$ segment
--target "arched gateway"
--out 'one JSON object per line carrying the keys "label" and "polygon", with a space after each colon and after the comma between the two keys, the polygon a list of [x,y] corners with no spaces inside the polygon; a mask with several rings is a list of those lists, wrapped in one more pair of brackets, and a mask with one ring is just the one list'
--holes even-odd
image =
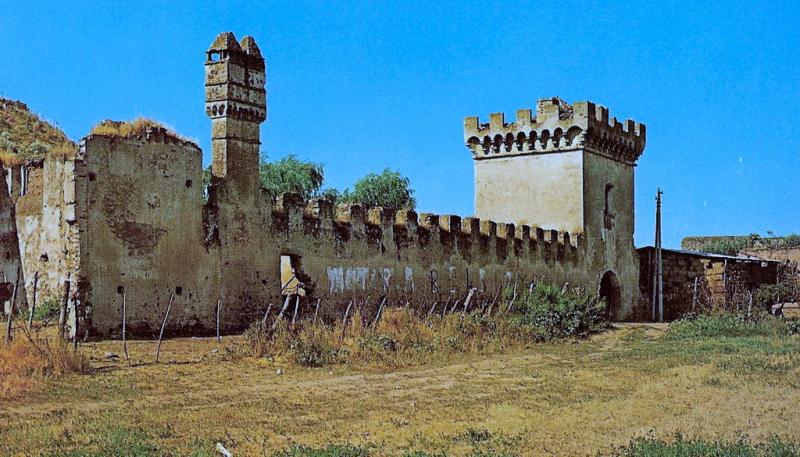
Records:
{"label": "arched gateway", "polygon": [[621,306],[621,290],[619,281],[615,273],[608,271],[603,274],[600,283],[599,296],[605,300],[607,306],[606,311],[607,314],[611,320],[615,320],[618,316]]}

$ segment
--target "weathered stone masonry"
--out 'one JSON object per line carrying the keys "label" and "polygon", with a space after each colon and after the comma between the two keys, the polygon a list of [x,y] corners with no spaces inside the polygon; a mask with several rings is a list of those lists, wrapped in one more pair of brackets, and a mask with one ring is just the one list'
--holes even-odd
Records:
{"label": "weathered stone masonry", "polygon": [[167,331],[173,333],[206,332],[213,328],[216,300],[223,300],[223,329],[238,331],[261,316],[269,303],[282,304],[281,258],[288,259],[306,285],[305,306],[322,299],[324,313],[341,308],[354,299],[377,304],[385,295],[390,303],[420,306],[463,300],[470,288],[476,288],[476,301],[493,298],[501,286],[527,288],[532,282],[565,283],[603,294],[611,303],[614,319],[632,319],[639,303],[638,258],[633,247],[633,167],[645,144],[644,125],[609,118],[607,109],[585,102],[569,105],[555,98],[539,101],[535,120],[528,109],[519,112],[517,122],[506,125],[501,115],[492,115],[489,125],[467,117],[464,138],[476,161],[476,217],[425,214],[349,205],[335,206],[322,198],[305,202],[288,193],[274,199],[258,187],[260,125],[266,118],[265,64],[255,40],[247,36],[239,43],[231,33],[219,35],[206,54],[206,112],[212,123],[212,183],[203,201],[201,151],[195,144],[156,127],[133,137],[90,135],[83,139],[77,157],[62,164],[65,208],[59,227],[71,227],[63,234],[75,293],[69,308],[77,314],[80,334],[109,335],[118,332],[123,291],[127,299],[129,328],[142,336],[157,329],[171,294],[176,294]]}

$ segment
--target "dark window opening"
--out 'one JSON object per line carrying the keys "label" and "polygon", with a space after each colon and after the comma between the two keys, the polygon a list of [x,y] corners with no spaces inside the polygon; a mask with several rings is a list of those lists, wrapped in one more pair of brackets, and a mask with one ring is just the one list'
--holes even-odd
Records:
{"label": "dark window opening", "polygon": [[124,292],[124,286],[119,285],[118,287],[117,285],[117,293],[119,294],[123,294]]}
{"label": "dark window opening", "polygon": [[177,286],[175,290],[175,294],[181,296],[183,292],[183,290],[182,286]]}
{"label": "dark window opening", "polygon": [[21,177],[20,196],[23,196],[27,194],[28,187],[29,175],[28,168],[22,165],[21,170]]}
{"label": "dark window opening", "polygon": [[92,181],[96,181],[97,178],[96,173],[92,172],[89,172],[88,177],[89,177],[89,181],[94,182]]}
{"label": "dark window opening", "polygon": [[605,187],[604,208],[603,219],[604,217],[604,227],[609,230],[613,228],[615,217],[612,206],[611,192],[613,189],[613,184],[607,183]]}
{"label": "dark window opening", "polygon": [[185,186],[186,188],[190,188],[192,185],[192,181],[191,179],[187,179],[185,182]]}

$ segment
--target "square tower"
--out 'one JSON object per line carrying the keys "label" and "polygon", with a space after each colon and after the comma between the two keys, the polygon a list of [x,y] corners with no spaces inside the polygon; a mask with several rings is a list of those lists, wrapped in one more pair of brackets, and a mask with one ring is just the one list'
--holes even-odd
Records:
{"label": "square tower", "polygon": [[208,49],[205,70],[206,113],[212,119],[212,175],[226,184],[226,188],[239,196],[256,195],[259,183],[258,171],[260,151],[260,125],[266,117],[265,62],[254,39],[246,35],[239,44],[231,31],[220,34]]}
{"label": "square tower", "polygon": [[621,123],[615,118],[609,119],[608,109],[589,102],[578,102],[571,106],[558,98],[539,100],[535,119],[531,117],[531,109],[518,110],[515,123],[505,123],[503,113],[492,113],[488,124],[481,124],[476,116],[465,118],[464,138],[473,155],[475,174],[475,216],[495,221],[535,226],[578,234],[587,232],[594,218],[588,212],[597,210],[596,205],[602,206],[604,225],[615,226],[617,217],[633,219],[633,168],[645,145],[645,126],[630,120]]}
{"label": "square tower", "polygon": [[629,119],[623,122],[609,116],[608,109],[590,102],[578,102],[570,105],[557,97],[538,101],[535,119],[530,109],[517,110],[515,123],[506,123],[502,113],[491,113],[489,123],[480,123],[478,117],[466,117],[464,128],[464,139],[473,156],[475,177],[475,216],[498,222],[522,224],[583,235],[586,241],[585,269],[599,280],[608,273],[623,284],[622,303],[615,318],[628,317],[634,303],[638,279],[638,261],[633,242],[634,220],[634,168],[645,147],[646,127]]}

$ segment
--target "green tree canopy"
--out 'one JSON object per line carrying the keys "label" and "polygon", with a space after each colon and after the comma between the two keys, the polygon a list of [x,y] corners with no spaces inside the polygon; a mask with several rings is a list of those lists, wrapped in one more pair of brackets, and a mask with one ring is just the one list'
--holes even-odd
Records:
{"label": "green tree canopy", "polygon": [[395,209],[415,209],[416,201],[413,195],[414,191],[410,186],[410,180],[399,173],[386,168],[381,174],[370,173],[355,183],[353,191],[345,190],[341,195],[338,201],[349,203],[359,203],[369,206],[380,206]]}
{"label": "green tree canopy", "polygon": [[261,187],[267,190],[275,196],[285,192],[299,193],[305,200],[316,196],[324,180],[324,170],[322,165],[311,162],[300,161],[295,155],[289,155],[273,163],[266,161],[266,156],[262,156],[259,171]]}
{"label": "green tree canopy", "polygon": [[[295,155],[289,155],[275,162],[268,162],[266,155],[262,154],[259,168],[260,186],[276,196],[284,192],[291,192],[299,194],[305,199],[316,197],[324,180],[324,170],[323,165],[299,160]],[[207,189],[211,181],[211,165],[203,170],[203,189]]]}

